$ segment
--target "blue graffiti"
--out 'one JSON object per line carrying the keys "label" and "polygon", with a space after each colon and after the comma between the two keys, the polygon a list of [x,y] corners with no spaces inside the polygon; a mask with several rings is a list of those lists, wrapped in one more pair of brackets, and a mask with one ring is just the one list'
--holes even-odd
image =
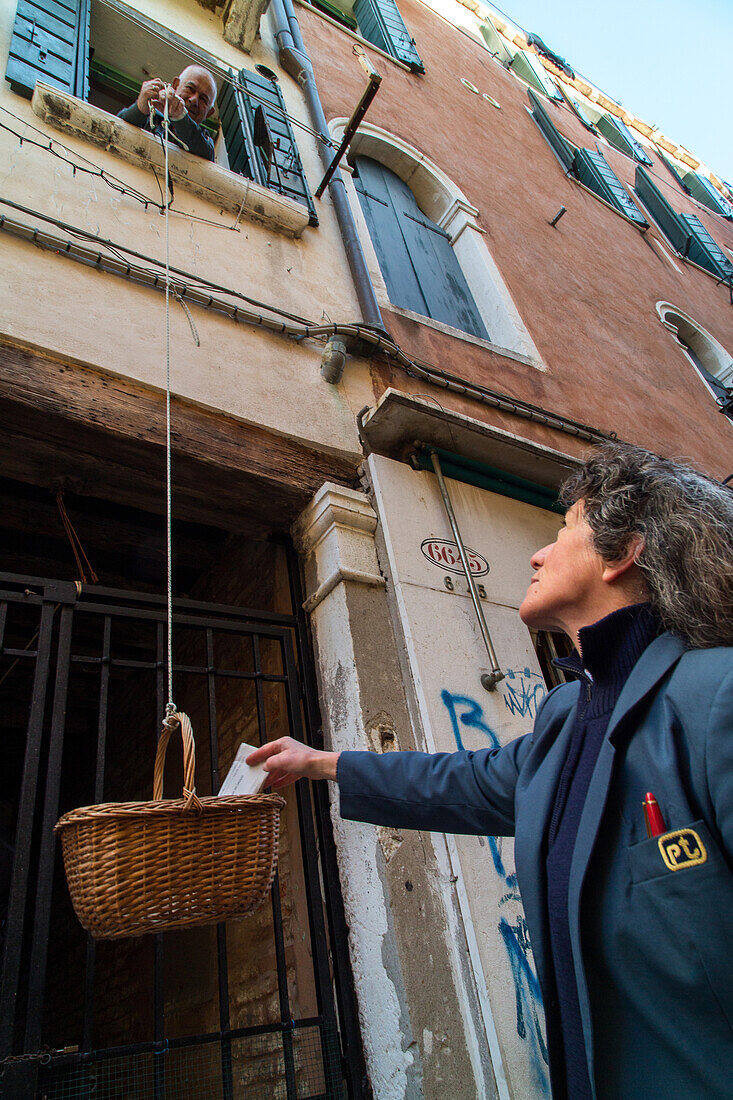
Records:
{"label": "blue graffiti", "polygon": [[[538,704],[546,692],[543,678],[538,674],[532,671],[527,667],[519,669],[506,669],[503,697],[506,708],[513,714],[518,714],[523,717],[535,718]],[[517,681],[516,685],[509,681]]]}
{"label": "blue graffiti", "polygon": [[546,1067],[549,1061],[538,1010],[542,1005],[542,997],[538,980],[530,962],[531,947],[528,936],[526,922],[523,916],[519,914],[516,924],[512,925],[502,916],[498,927],[507,951],[514,981],[516,1004],[517,1032],[522,1040],[530,1039],[532,1054],[532,1063],[536,1078],[536,1085],[541,1092],[546,1093],[547,1089]]}
{"label": "blue graffiti", "polygon": [[[530,1044],[531,1060],[538,1091],[545,1096],[549,1094],[545,1068],[548,1063],[548,1055],[540,1021],[542,999],[539,983],[530,960],[531,948],[525,918],[520,913],[514,925],[501,916],[498,927],[507,952],[515,987],[517,1032],[520,1038]],[[500,742],[495,732],[485,720],[483,707],[471,697],[453,694],[445,689],[441,692],[441,699],[448,712],[457,749],[465,751],[461,729],[477,730],[487,738],[492,749],[500,748]],[[519,679],[519,692],[508,684],[510,696],[504,695],[505,704],[511,712],[534,717],[538,700],[546,690],[540,676],[537,684],[530,684],[531,677],[538,675],[527,669],[507,670],[507,679]],[[499,905],[521,901],[515,872],[507,873],[502,857],[501,838],[489,836],[488,840],[495,870],[510,890],[501,897]]]}

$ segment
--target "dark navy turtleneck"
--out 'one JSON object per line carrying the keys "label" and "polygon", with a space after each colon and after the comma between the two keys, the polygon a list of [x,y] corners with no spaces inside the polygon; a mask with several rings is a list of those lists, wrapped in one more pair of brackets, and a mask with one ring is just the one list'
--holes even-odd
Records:
{"label": "dark navy turtleneck", "polygon": [[632,669],[645,649],[662,629],[648,602],[626,607],[579,631],[581,661],[578,655],[555,662],[563,670],[581,678],[581,693],[567,757],[561,773],[548,835],[546,865],[549,928],[555,983],[563,1043],[567,1100],[590,1100],[592,1094],[581,1019],[570,937],[568,902],[569,873],[580,820],[591,779],[614,706]]}

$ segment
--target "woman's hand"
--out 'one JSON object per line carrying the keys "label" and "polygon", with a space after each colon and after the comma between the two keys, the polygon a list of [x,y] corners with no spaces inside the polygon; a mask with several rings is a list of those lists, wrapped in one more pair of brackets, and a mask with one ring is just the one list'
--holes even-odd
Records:
{"label": "woman's hand", "polygon": [[274,789],[288,785],[302,778],[336,780],[337,764],[340,753],[316,750],[290,737],[283,737],[260,747],[250,754],[247,759],[248,766],[264,763],[265,770],[270,773],[266,786]]}

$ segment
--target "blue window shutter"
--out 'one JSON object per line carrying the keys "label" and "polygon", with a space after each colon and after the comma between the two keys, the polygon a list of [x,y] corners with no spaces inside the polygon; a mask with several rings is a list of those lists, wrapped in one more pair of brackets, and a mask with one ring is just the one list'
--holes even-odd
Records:
{"label": "blue window shutter", "polygon": [[715,212],[733,220],[733,209],[726,199],[720,194],[711,182],[704,176],[694,171],[687,171],[684,178],[689,193],[698,201]]}
{"label": "blue window shutter", "polygon": [[447,234],[421,211],[408,185],[386,167],[368,158],[357,157],[356,164],[359,175],[357,189],[370,233],[391,300],[394,304],[485,339],[489,338]]}
{"label": "blue window shutter", "polygon": [[262,107],[274,146],[272,162],[269,168],[264,154],[257,148],[254,155],[258,165],[258,176],[265,185],[307,206],[310,213],[310,223],[317,226],[318,220],[299,154],[293,130],[287,114],[279,84],[258,73],[242,69],[239,74],[239,80],[248,92],[242,98],[251,136],[255,134],[255,115],[258,105]]}
{"label": "blue window shutter", "polygon": [[690,236],[686,254],[690,259],[721,279],[726,280],[733,278],[733,264],[726,256],[697,216],[683,213],[680,217],[688,228]]}
{"label": "blue window shutter", "polygon": [[424,73],[424,66],[398,8],[396,0],[356,0],[353,10],[357,20],[360,34],[370,42],[409,66],[415,72]]}
{"label": "blue window shutter", "polygon": [[567,173],[571,170],[573,165],[575,149],[559,132],[552,121],[547,111],[531,88],[527,90],[532,109],[533,116],[539,128],[558,157]]}
{"label": "blue window shutter", "polygon": [[90,0],[19,0],[10,46],[6,75],[13,91],[30,98],[38,80],[84,99],[88,97],[89,49],[89,20]]}
{"label": "blue window shutter", "polygon": [[688,228],[657,187],[643,167],[638,166],[636,170],[635,190],[654,219],[675,250],[680,254],[684,254],[689,234]]}
{"label": "blue window shutter", "polygon": [[653,162],[646,152],[644,148],[635,138],[623,121],[607,113],[599,118],[597,125],[599,130],[612,146],[641,163],[651,166]]}
{"label": "blue window shutter", "polygon": [[583,149],[576,149],[574,167],[577,178],[606,201],[617,209],[636,224],[642,227],[647,227],[648,223],[600,152]]}

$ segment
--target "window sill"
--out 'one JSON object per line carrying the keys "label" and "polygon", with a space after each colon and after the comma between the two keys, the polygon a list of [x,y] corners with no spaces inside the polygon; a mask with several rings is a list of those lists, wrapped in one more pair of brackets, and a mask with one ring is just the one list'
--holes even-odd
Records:
{"label": "window sill", "polygon": [[[307,207],[213,163],[171,146],[169,150],[169,171],[175,183],[223,209],[261,223],[288,236],[299,237],[310,221]],[[32,106],[35,113],[48,124],[115,154],[131,164],[164,172],[165,158],[160,141],[150,134],[108,113],[65,92],[38,81],[32,99]]]}
{"label": "window sill", "polygon": [[538,369],[544,369],[530,358],[514,350],[505,348],[495,343],[462,330],[413,311],[396,305],[378,294],[379,305],[393,313],[449,336],[488,350],[501,356]]}

